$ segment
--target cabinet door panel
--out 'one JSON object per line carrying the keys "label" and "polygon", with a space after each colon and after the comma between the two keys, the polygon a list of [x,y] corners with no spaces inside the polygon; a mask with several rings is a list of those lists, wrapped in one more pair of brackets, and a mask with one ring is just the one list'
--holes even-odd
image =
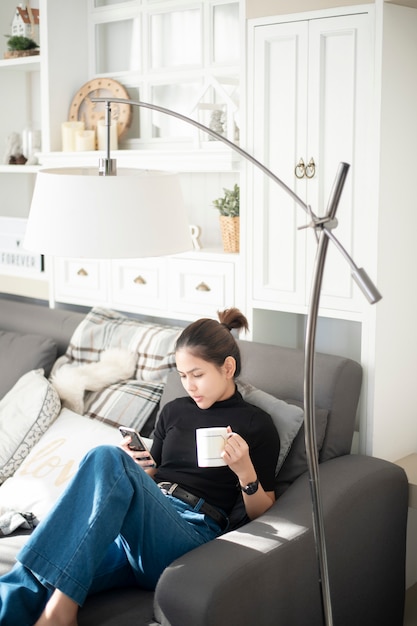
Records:
{"label": "cabinet door panel", "polygon": [[[358,215],[365,209],[367,157],[366,150],[367,146],[366,135],[367,131],[370,52],[368,48],[369,37],[367,14],[310,21],[309,30],[309,84],[308,149],[315,160],[317,171],[313,184],[308,186],[308,199],[314,210],[320,215],[325,214],[329,197],[340,161],[350,163],[350,169],[337,211],[338,225],[335,234],[350,254],[356,256],[357,248],[355,244],[360,238]],[[353,284],[348,265],[330,242],[321,298],[322,307],[349,310],[360,310],[362,299]],[[314,238],[309,237],[310,252],[308,258],[312,260],[315,250]]]}
{"label": "cabinet door panel", "polygon": [[[254,86],[252,118],[250,131],[256,156],[265,163],[320,216],[326,212],[328,200],[340,162],[348,162],[351,167],[337,213],[339,224],[336,234],[350,254],[355,258],[363,256],[363,221],[367,200],[367,183],[369,116],[369,90],[371,71],[369,20],[367,13],[255,27],[253,73]],[[305,306],[308,302],[317,241],[311,231],[298,232],[295,228],[306,221],[306,217],[287,195],[258,171],[254,176],[252,221],[254,274],[252,290],[254,305],[272,307]],[[321,299],[322,308],[355,312],[362,309],[361,297],[351,279],[348,265],[330,243]],[[314,159],[315,173],[311,169],[299,180],[293,170],[301,157],[306,167]]]}
{"label": "cabinet door panel", "polygon": [[[254,46],[253,126],[251,130],[255,155],[302,197],[305,192],[305,182],[297,179],[294,172],[296,164],[305,152],[307,80],[305,59],[307,52],[307,24],[301,23],[256,27]],[[253,203],[253,221],[251,229],[253,234],[253,298],[257,301],[280,301],[290,303],[300,303],[304,298],[304,279],[305,233],[297,231],[297,226],[305,221],[303,213],[283,190],[259,172],[254,172]]]}

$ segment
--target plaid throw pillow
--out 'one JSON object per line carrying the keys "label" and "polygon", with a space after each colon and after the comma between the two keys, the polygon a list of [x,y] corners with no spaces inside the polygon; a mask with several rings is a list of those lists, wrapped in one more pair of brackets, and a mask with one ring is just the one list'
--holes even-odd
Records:
{"label": "plaid throw pillow", "polygon": [[60,364],[80,365],[99,361],[102,352],[111,348],[121,348],[136,354],[136,368],[132,380],[115,383],[98,392],[86,392],[84,414],[93,419],[98,419],[113,426],[124,425],[136,428],[145,436],[149,435],[153,429],[156,412],[168,373],[175,367],[175,342],[182,329],[178,327],[160,325],[140,321],[111,310],[96,307],[91,310],[75,330],[67,348],[65,358]]}

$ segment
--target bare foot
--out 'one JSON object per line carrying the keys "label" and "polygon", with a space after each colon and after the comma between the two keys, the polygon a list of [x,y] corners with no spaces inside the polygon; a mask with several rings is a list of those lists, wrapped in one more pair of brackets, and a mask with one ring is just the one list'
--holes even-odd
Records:
{"label": "bare foot", "polygon": [[77,617],[79,606],[73,600],[56,588],[40,617],[34,625],[35,626],[78,626]]}

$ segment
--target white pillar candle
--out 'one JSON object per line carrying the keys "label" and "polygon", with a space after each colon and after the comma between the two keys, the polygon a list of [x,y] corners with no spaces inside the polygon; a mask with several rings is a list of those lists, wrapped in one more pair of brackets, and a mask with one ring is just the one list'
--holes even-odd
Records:
{"label": "white pillar candle", "polygon": [[95,141],[96,143],[95,134],[94,130],[81,130],[75,132],[75,151],[86,151],[95,150]]}
{"label": "white pillar candle", "polygon": [[[97,136],[98,150],[106,150],[107,134],[107,129],[104,118],[97,121]],[[118,142],[117,121],[113,120],[112,119],[110,129],[110,150],[117,150],[118,146]]]}
{"label": "white pillar candle", "polygon": [[69,151],[75,151],[76,149],[75,142],[76,132],[84,130],[85,126],[85,123],[81,121],[69,121],[61,123],[62,139],[62,149],[64,152]]}

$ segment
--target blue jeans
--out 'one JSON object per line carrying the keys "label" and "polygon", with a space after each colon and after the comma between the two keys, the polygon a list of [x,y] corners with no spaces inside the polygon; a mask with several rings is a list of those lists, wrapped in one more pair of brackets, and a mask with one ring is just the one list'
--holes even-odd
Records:
{"label": "blue jeans", "polygon": [[17,564],[9,573],[0,578],[0,624],[4,626],[15,625],[24,626],[33,624],[41,613],[53,590],[58,588],[81,606],[88,594],[118,586],[138,585],[143,588],[154,589],[161,573],[177,557],[214,538],[221,533],[219,526],[208,517],[198,512],[203,500],[194,509],[175,498],[164,495],[152,479],[120,448],[112,446],[99,446],[85,456],[76,475],[47,517],[41,522],[17,556]]}

